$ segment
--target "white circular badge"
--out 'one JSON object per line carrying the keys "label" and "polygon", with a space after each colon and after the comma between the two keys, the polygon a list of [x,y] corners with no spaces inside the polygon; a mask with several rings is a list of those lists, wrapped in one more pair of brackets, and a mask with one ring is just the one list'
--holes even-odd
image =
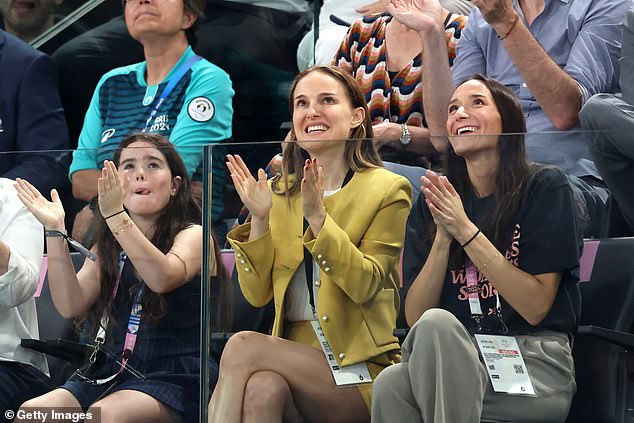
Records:
{"label": "white circular badge", "polygon": [[190,101],[188,108],[188,113],[190,117],[194,120],[198,122],[204,122],[208,121],[213,117],[215,112],[215,108],[212,102],[208,99],[204,97],[197,97]]}

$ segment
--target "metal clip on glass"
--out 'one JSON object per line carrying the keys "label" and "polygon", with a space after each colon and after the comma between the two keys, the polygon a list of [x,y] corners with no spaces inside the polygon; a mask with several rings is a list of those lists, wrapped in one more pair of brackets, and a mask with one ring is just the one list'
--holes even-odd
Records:
{"label": "metal clip on glass", "polygon": [[45,230],[45,235],[48,237],[62,237],[77,251],[94,262],[97,260],[97,256],[84,246],[80,243],[61,231],[53,230]]}

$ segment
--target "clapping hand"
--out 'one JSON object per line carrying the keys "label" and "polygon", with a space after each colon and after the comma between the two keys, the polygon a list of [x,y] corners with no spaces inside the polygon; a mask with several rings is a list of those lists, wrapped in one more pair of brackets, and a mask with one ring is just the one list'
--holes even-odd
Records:
{"label": "clapping hand", "polygon": [[258,177],[257,181],[251,174],[248,168],[239,155],[227,155],[227,166],[229,170],[232,181],[241,200],[253,217],[263,220],[267,220],[272,206],[272,193],[267,181],[267,175],[263,169],[258,169]]}
{"label": "clapping hand", "polygon": [[318,233],[322,226],[326,216],[325,207],[323,201],[324,190],[323,187],[323,168],[319,166],[316,159],[306,160],[304,168],[304,177],[301,182],[302,204],[305,218],[309,223],[314,234]]}
{"label": "clapping hand", "polygon": [[438,0],[390,0],[387,6],[387,11],[399,22],[414,30],[421,32],[433,31],[438,28],[443,28],[442,15],[442,7]]}
{"label": "clapping hand", "polygon": [[[123,203],[124,195],[124,189],[123,184],[116,167],[112,161],[106,160],[105,159],[101,177],[98,180],[98,193],[99,207],[102,215],[105,218],[119,212],[124,209]],[[127,185],[127,173],[124,177]]]}
{"label": "clapping hand", "polygon": [[57,230],[63,232],[65,228],[64,220],[65,216],[65,212],[58,193],[56,189],[51,190],[51,197],[52,201],[48,201],[37,189],[27,181],[23,179],[17,178],[14,186],[20,199],[25,206],[44,227],[49,230]]}
{"label": "clapping hand", "polygon": [[464,210],[460,197],[453,186],[449,181],[446,176],[438,176],[435,172],[428,170],[425,177],[422,177],[423,185],[422,189],[425,196],[426,203],[436,224],[438,232],[441,237],[445,233],[461,242],[462,233],[472,225]]}

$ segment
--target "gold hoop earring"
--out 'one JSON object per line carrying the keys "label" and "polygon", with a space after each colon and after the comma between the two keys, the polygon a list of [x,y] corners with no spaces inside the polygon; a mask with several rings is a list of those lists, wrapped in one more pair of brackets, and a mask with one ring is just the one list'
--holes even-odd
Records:
{"label": "gold hoop earring", "polygon": [[365,124],[363,121],[360,126],[362,130],[363,134],[361,138],[365,139],[367,135],[366,126],[365,128]]}

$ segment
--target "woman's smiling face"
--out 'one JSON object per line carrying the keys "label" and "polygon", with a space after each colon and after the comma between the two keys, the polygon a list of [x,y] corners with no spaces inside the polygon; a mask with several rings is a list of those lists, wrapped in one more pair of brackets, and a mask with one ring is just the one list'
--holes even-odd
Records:
{"label": "woman's smiling face", "polygon": [[308,74],[297,83],[293,95],[293,124],[296,137],[303,149],[309,152],[332,146],[332,140],[347,140],[350,136],[351,130],[362,123],[365,115],[363,108],[353,108],[344,85],[332,77],[322,72],[315,71]]}
{"label": "woman's smiling face", "polygon": [[502,119],[490,91],[481,81],[472,79],[457,87],[448,107],[447,129],[450,142],[456,154],[460,156],[474,152],[497,149],[499,136],[502,132]]}

